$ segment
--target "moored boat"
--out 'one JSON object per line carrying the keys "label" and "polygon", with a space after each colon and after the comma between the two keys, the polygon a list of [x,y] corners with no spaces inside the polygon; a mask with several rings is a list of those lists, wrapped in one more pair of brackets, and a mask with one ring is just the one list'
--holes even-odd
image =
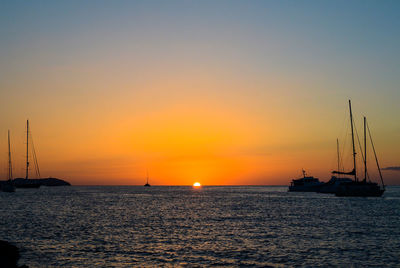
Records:
{"label": "moored boat", "polygon": [[303,170],[302,169],[303,175],[303,177],[298,179],[293,179],[290,186],[289,187],[288,191],[291,192],[318,192],[319,188],[325,183],[319,181],[319,179],[312,176],[307,176],[305,171]]}
{"label": "moored boat", "polygon": [[364,153],[361,151],[364,167],[364,179],[360,180],[357,175],[356,160],[356,154],[354,138],[354,126],[351,105],[351,101],[349,100],[350,121],[351,125],[352,142],[353,170],[349,172],[334,171],[333,173],[338,174],[352,175],[355,179],[350,182],[344,182],[339,184],[335,192],[336,197],[337,196],[373,197],[381,197],[385,190],[385,186],[383,180],[376,153],[372,139],[371,134],[368,126],[368,131],[377,166],[382,184],[382,188],[376,182],[371,182],[370,177],[368,173],[367,166],[367,126],[366,117],[364,117]]}
{"label": "moored boat", "polygon": [[338,189],[339,186],[346,183],[350,183],[354,181],[353,180],[349,178],[342,178],[334,176],[332,176],[330,180],[322,185],[318,191],[320,193],[336,193]]}
{"label": "moored boat", "polygon": [[[336,176],[337,171],[333,171],[332,173],[334,174],[329,181],[323,184],[320,188],[318,192],[321,193],[333,193],[333,195],[337,191],[339,186],[344,183],[348,183],[354,181],[350,178],[346,177],[341,177],[340,175]],[[339,141],[337,138],[337,170],[340,171],[340,154],[339,145]]]}
{"label": "moored boat", "polygon": [[385,190],[385,189],[380,187],[377,183],[372,182],[358,181],[353,181],[349,183],[343,183],[339,185],[335,193],[336,196],[361,197],[378,197],[382,196]]}
{"label": "moored boat", "polygon": [[[38,188],[41,186],[68,186],[72,185],[68,182],[57,178],[50,177],[46,178],[41,178],[40,173],[38,162],[33,144],[33,140],[30,131],[29,126],[29,122],[27,119],[26,132],[26,173],[25,178],[17,178],[13,179],[12,170],[11,154],[10,137],[10,131],[8,131],[8,154],[9,158],[8,165],[8,181],[0,181],[0,191],[6,191],[8,192],[15,191],[15,188]],[[32,153],[33,159],[34,169],[36,173],[36,179],[29,178],[30,165],[29,158],[29,150],[30,148]],[[30,143],[33,146],[29,147]]]}
{"label": "moored boat", "polygon": [[7,180],[8,181],[2,181],[0,184],[0,190],[4,192],[15,192],[15,187],[13,183]]}
{"label": "moored boat", "polygon": [[12,174],[12,168],[11,153],[10,136],[10,132],[8,129],[8,180],[0,184],[0,190],[4,192],[15,192],[15,186],[12,179],[13,175]]}
{"label": "moored boat", "polygon": [[13,184],[14,184],[16,188],[38,188],[42,185],[41,184],[37,179],[35,179],[17,178],[13,180]]}
{"label": "moored boat", "polygon": [[[29,129],[29,120],[27,120],[27,124],[26,143],[26,174],[25,179],[16,178],[13,182],[16,188],[39,188],[41,184],[37,181],[33,179],[29,179],[29,163],[30,165],[29,158],[29,140],[30,136]],[[36,174],[40,179],[40,173],[37,160],[35,151],[33,149],[34,165],[36,170]]]}
{"label": "moored boat", "polygon": [[149,177],[148,172],[147,170],[146,183],[144,186],[146,187],[150,187],[151,185],[149,183]]}

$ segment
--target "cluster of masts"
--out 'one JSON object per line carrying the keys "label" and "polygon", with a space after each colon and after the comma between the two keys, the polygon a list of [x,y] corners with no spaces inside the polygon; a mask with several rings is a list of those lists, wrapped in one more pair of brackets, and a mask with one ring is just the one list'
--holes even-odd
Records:
{"label": "cluster of masts", "polygon": [[[340,171],[340,163],[339,142],[337,141],[338,170],[331,173],[335,174],[353,176],[353,178],[344,177],[338,178],[334,176],[327,182],[321,182],[316,178],[312,177],[307,177],[303,170],[303,178],[297,179],[293,179],[289,187],[289,191],[308,192],[333,193],[337,196],[353,196],[368,197],[372,196],[377,197],[381,196],[385,190],[385,187],[382,176],[376,153],[367,121],[365,116],[364,119],[364,143],[362,147],[357,134],[357,139],[360,146],[360,150],[364,167],[364,178],[360,180],[357,175],[355,142],[354,135],[355,128],[354,127],[353,116],[351,106],[351,102],[349,99],[350,122],[351,128],[353,169],[349,172]],[[383,188],[382,188],[376,183],[370,181],[367,168],[367,128],[371,143]]]}
{"label": "cluster of masts", "polygon": [[[383,188],[385,187],[384,184],[382,175],[378,160],[369,127],[367,123],[366,117],[364,115],[363,119],[364,141],[364,153],[361,149],[361,154],[364,166],[364,177],[363,182],[366,182],[369,178],[367,168],[367,131],[368,129],[368,134],[374,154],[375,159],[379,173]],[[337,148],[338,166],[338,170],[331,172],[335,174],[354,175],[354,182],[359,182],[359,178],[357,175],[356,159],[356,155],[354,133],[354,123],[351,105],[351,100],[349,100],[350,120],[351,129],[352,145],[353,169],[352,171],[348,172],[344,172],[340,171],[340,163],[339,142],[337,138]]]}

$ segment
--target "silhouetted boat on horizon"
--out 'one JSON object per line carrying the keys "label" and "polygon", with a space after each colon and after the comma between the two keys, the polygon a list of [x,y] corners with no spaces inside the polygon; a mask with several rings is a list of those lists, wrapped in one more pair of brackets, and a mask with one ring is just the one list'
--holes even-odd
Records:
{"label": "silhouetted boat on horizon", "polygon": [[[357,176],[356,159],[356,154],[354,138],[354,125],[352,112],[351,105],[351,101],[349,100],[350,123],[351,125],[352,147],[353,165],[353,170],[349,172],[333,171],[332,173],[336,174],[340,174],[354,176],[354,180],[347,182],[343,182],[339,184],[334,195],[339,196],[344,196],[367,197],[381,197],[385,190],[385,187],[382,176],[374,146],[369,128],[366,121],[366,117],[364,117],[364,155],[361,149],[361,154],[363,159],[364,169],[364,179],[360,180]],[[367,128],[375,158],[380,177],[382,184],[382,188],[376,183],[371,181],[368,174],[367,165]]]}
{"label": "silhouetted boat on horizon", "polygon": [[149,183],[149,179],[148,172],[147,170],[146,183],[144,186],[146,187],[150,187],[151,185]]}
{"label": "silhouetted boat on horizon", "polygon": [[290,186],[289,187],[288,191],[291,192],[318,192],[319,188],[325,183],[319,181],[319,179],[312,176],[306,176],[306,172],[302,169],[303,177],[298,179],[293,179]]}
{"label": "silhouetted boat on horizon", "polygon": [[12,174],[12,166],[11,153],[10,136],[10,132],[8,129],[8,180],[4,182],[1,183],[0,186],[1,191],[6,192],[15,192],[16,187],[15,186],[12,179],[13,175]]}
{"label": "silhouetted boat on horizon", "polygon": [[[29,139],[30,135],[29,130],[29,120],[27,120],[26,127],[27,125],[26,140],[26,174],[25,179],[15,179],[13,182],[16,188],[39,188],[41,184],[34,180],[30,179],[29,178]],[[39,178],[40,176],[40,172],[39,170],[35,151],[33,146],[33,154],[36,173],[37,174]]]}
{"label": "silhouetted boat on horizon", "polygon": [[41,178],[39,167],[37,159],[35,150],[33,144],[33,139],[32,141],[32,152],[34,163],[35,170],[37,179],[29,179],[29,164],[30,166],[29,157],[29,138],[32,138],[30,133],[29,124],[29,120],[27,120],[26,151],[26,171],[25,178],[16,178],[12,181],[14,185],[18,188],[38,188],[41,186],[68,186],[72,185],[69,182],[59,179],[51,177],[45,178]]}

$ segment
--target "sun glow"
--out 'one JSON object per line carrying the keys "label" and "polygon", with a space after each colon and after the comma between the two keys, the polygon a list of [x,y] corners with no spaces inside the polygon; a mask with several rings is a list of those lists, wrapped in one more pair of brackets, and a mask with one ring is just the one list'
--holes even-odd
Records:
{"label": "sun glow", "polygon": [[193,185],[193,187],[201,187],[201,184],[199,182],[195,182]]}

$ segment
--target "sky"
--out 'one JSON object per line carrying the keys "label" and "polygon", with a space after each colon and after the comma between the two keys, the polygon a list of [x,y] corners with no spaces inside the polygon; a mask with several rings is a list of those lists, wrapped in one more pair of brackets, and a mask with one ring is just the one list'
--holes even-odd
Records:
{"label": "sky", "polygon": [[[152,185],[191,185],[195,180],[205,185],[288,185],[291,179],[299,177],[302,169],[324,181],[328,180],[337,162],[336,139],[339,139],[343,169],[351,169],[351,152],[347,149],[349,142],[348,99],[352,100],[355,123],[362,140],[362,115],[367,117],[381,167],[394,167],[383,172],[386,184],[400,184],[400,108],[400,31],[400,1],[127,1],[0,1],[0,175],[7,176],[7,130],[10,130],[14,176],[25,176],[25,125],[28,118],[42,178],[50,176],[64,179],[75,185],[143,185],[148,171]],[[367,161],[373,165],[372,153],[367,151]],[[377,175],[371,166],[371,175]]]}

